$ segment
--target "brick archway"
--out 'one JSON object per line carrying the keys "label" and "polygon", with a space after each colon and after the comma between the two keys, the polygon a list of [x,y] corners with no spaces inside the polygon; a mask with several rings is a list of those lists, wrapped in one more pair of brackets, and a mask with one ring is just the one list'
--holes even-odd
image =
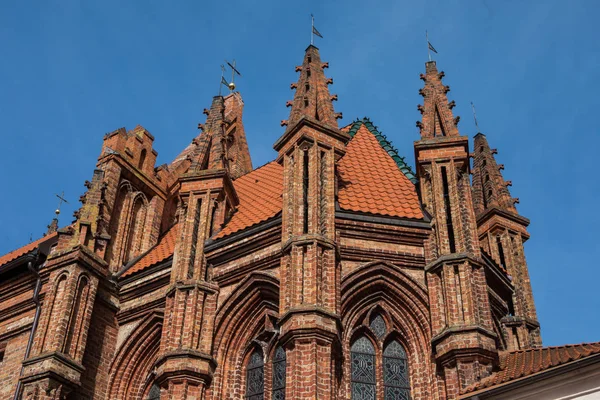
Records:
{"label": "brick archway", "polygon": [[[209,399],[236,399],[243,398],[243,361],[249,347],[259,335],[274,335],[273,328],[270,324],[270,319],[276,319],[279,307],[279,282],[277,278],[270,274],[263,272],[252,272],[237,287],[218,310],[215,323],[215,336],[213,353],[216,357],[217,363],[217,368],[213,382],[209,390]],[[270,337],[264,337],[266,341]]]}
{"label": "brick archway", "polygon": [[[344,368],[339,398],[350,398],[350,350],[351,340],[360,332],[366,332],[376,342],[377,336],[370,331],[369,324],[372,311],[377,310],[385,314],[385,319],[388,324],[388,334],[380,340],[385,341],[390,335],[398,338],[406,349],[409,357],[412,393],[414,399],[434,399],[439,398],[435,377],[435,364],[431,354],[431,335],[429,317],[428,295],[425,287],[395,265],[383,262],[370,262],[356,269],[342,279],[341,290],[341,304],[342,322],[344,329],[342,344],[344,356]],[[378,392],[383,389],[378,387]],[[382,357],[378,351],[378,357]]]}
{"label": "brick archway", "polygon": [[108,397],[112,400],[130,400],[141,399],[148,387],[150,377],[159,352],[163,320],[163,313],[153,312],[142,320],[119,349],[110,369],[111,373]]}

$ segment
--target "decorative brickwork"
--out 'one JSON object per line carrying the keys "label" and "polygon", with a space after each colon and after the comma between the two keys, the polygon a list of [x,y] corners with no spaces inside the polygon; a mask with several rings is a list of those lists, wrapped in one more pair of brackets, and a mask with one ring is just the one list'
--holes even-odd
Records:
{"label": "decorative brickwork", "polygon": [[[64,399],[139,400],[453,399],[482,393],[513,380],[527,379],[540,371],[591,359],[598,353],[598,344],[543,351],[524,250],[529,220],[519,215],[484,135],[475,135],[475,151],[469,154],[469,140],[459,132],[445,86],[434,62],[426,62],[419,138],[415,143],[416,172],[367,117],[339,129],[328,80],[317,47],[306,48],[294,96],[285,130],[275,144],[275,160],[253,170],[242,120],[244,102],[239,92],[213,98],[199,133],[173,162],[157,167],[152,135],[140,125],[129,131],[122,128],[106,135],[97,164],[73,223],[54,232],[57,222],[45,237],[0,258],[0,400],[18,398],[36,400]],[[473,184],[470,179],[470,154],[473,158]]]}

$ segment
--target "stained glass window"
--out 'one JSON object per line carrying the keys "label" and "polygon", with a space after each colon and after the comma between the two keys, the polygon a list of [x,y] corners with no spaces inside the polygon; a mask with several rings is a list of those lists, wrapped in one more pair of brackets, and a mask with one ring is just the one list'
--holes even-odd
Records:
{"label": "stained glass window", "polygon": [[387,331],[386,323],[385,322],[381,315],[378,314],[371,320],[370,327],[377,337],[380,339],[386,335]]}
{"label": "stained glass window", "polygon": [[264,400],[264,365],[263,354],[260,349],[256,349],[251,355],[247,366],[246,379],[246,393],[245,398],[249,400]]}
{"label": "stained glass window", "polygon": [[370,340],[363,336],[354,342],[351,348],[351,368],[352,400],[373,400],[376,398],[375,391],[376,393],[375,360],[375,350]]}
{"label": "stained glass window", "polygon": [[285,351],[282,347],[278,347],[275,352],[273,360],[273,371],[272,388],[273,392],[272,399],[275,400],[285,400],[286,374],[286,355]]}
{"label": "stained glass window", "polygon": [[408,365],[406,353],[399,341],[394,340],[386,345],[383,353],[384,397],[385,400],[410,400],[410,385],[408,371]]}
{"label": "stained glass window", "polygon": [[150,400],[160,400],[160,394],[161,396],[160,387],[155,383],[154,383],[151,388],[147,399]]}

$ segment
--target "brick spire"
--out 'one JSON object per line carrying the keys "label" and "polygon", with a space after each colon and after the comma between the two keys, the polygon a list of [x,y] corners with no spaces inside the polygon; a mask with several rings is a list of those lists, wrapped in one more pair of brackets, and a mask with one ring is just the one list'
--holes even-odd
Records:
{"label": "brick spire", "polygon": [[505,181],[500,171],[504,168],[503,165],[498,165],[495,160],[494,155],[497,150],[490,150],[485,134],[479,133],[474,138],[473,167],[472,173],[473,175],[472,187],[474,204],[476,214],[479,215],[489,208],[496,207],[502,210],[517,213],[514,203],[518,200],[512,198],[507,187],[511,185],[511,181]]}
{"label": "brick spire", "polygon": [[300,71],[300,76],[296,84],[291,84],[291,88],[296,89],[294,100],[286,104],[292,107],[288,121],[282,121],[282,125],[288,125],[289,129],[292,127],[303,117],[319,121],[328,127],[337,129],[338,125],[336,119],[341,118],[341,113],[335,114],[332,101],[337,100],[337,96],[331,96],[327,86],[333,83],[332,78],[326,79],[323,69],[328,68],[328,63],[322,63],[320,57],[318,48],[311,44],[306,50],[302,66],[296,67],[296,71]]}
{"label": "brick spire", "polygon": [[422,115],[422,121],[417,122],[422,139],[427,139],[437,137],[456,137],[460,135],[458,131],[457,126],[460,117],[454,117],[452,112],[455,102],[448,102],[446,94],[450,89],[450,87],[442,83],[442,79],[445,75],[444,72],[438,72],[435,61],[430,61],[426,63],[426,73],[419,76],[425,83],[424,88],[419,90],[419,94],[424,97],[424,105],[418,105],[418,109]]}
{"label": "brick spire", "polygon": [[205,130],[211,137],[211,143],[208,162],[208,169],[226,169],[228,165],[226,153],[224,123],[225,104],[223,96],[215,96],[208,114],[205,126]]}
{"label": "brick spire", "polygon": [[186,172],[190,169],[196,172],[206,169],[227,169],[233,180],[253,170],[242,118],[244,103],[239,92],[235,92],[225,96],[214,96],[210,109],[203,109],[207,117],[206,122],[197,125],[201,132],[175,159],[171,164],[169,168],[178,175]]}

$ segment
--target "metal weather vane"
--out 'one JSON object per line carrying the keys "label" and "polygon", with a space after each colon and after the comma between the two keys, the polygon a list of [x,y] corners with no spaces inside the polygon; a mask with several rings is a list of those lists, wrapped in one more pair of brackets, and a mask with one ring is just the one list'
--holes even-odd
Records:
{"label": "metal weather vane", "polygon": [[314,37],[315,35],[321,38],[323,38],[323,37],[314,25],[314,17],[312,13],[311,16],[311,45],[314,45]]}
{"label": "metal weather vane", "polygon": [[478,134],[480,132],[476,115],[474,103],[472,101],[471,103],[472,109],[474,121]]}
{"label": "metal weather vane", "polygon": [[430,42],[428,38],[428,33],[426,29],[426,38],[428,46],[428,55],[429,61],[432,61],[431,55],[431,51],[432,51],[437,54],[438,53],[437,51]]}

